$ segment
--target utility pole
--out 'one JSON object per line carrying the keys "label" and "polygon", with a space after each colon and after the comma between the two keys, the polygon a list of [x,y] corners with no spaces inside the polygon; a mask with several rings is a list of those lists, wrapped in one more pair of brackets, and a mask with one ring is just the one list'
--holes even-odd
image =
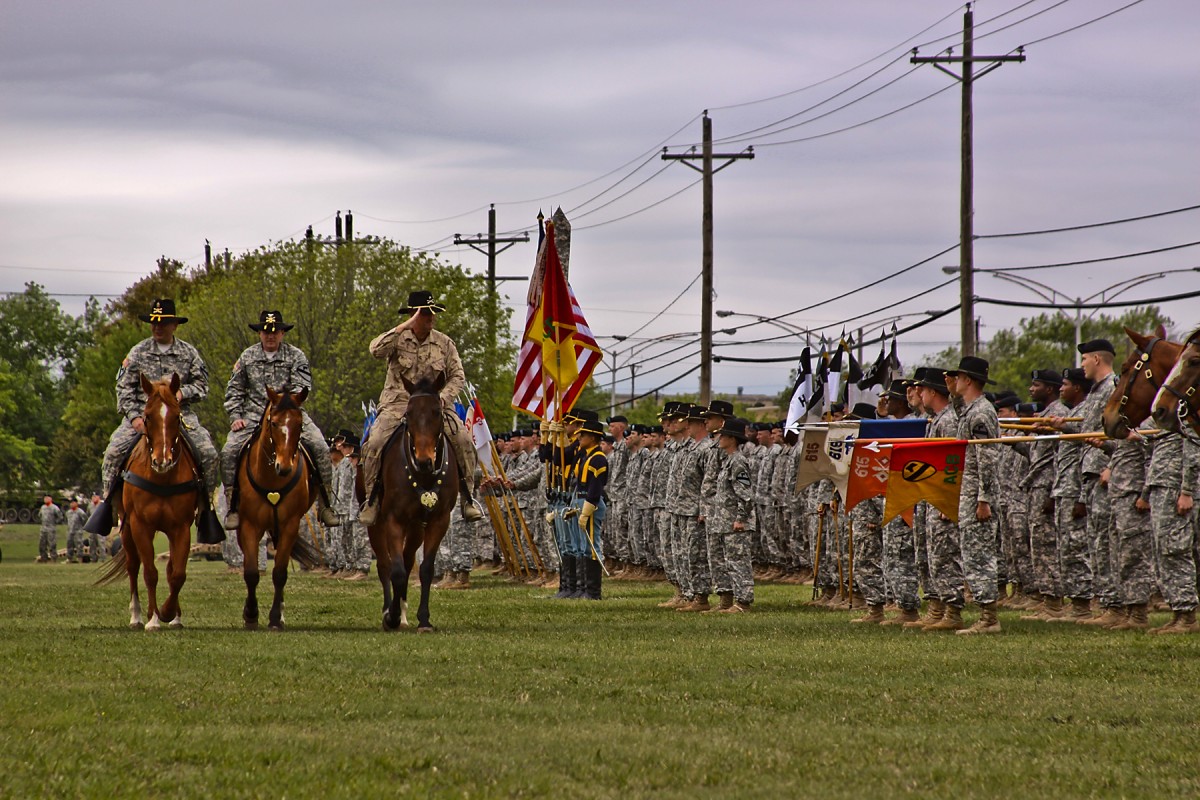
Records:
{"label": "utility pole", "polygon": [[[963,56],[954,56],[951,52],[944,56],[919,57],[915,47],[910,62],[916,64],[928,63],[960,82],[962,91],[961,110],[961,175],[960,198],[960,287],[962,356],[975,355],[978,341],[977,326],[974,317],[973,220],[973,128],[972,95],[974,81],[997,68],[1004,62],[1024,62],[1026,58],[1022,48],[1018,48],[1016,55],[978,56],[974,54],[973,39],[973,13],[969,3],[964,15]],[[961,76],[943,66],[951,63],[962,63]],[[973,68],[976,63],[988,63],[987,67],[974,75]]]}
{"label": "utility pole", "polygon": [[312,253],[315,245],[330,246],[339,248],[346,244],[354,244],[377,245],[382,241],[379,236],[367,236],[355,239],[353,235],[353,220],[352,211],[348,210],[345,216],[345,233],[343,237],[343,218],[339,209],[335,216],[335,236],[316,237],[311,224],[307,228],[305,234],[305,241],[307,252]]}
{"label": "utility pole", "polygon": [[[700,375],[700,404],[707,406],[711,401],[712,367],[713,233],[713,175],[738,160],[755,158],[752,146],[742,153],[713,154],[712,122],[705,109],[702,119],[702,152],[698,155],[693,152],[685,154],[669,154],[664,146],[662,159],[679,161],[703,175],[702,239],[703,243],[702,262],[701,354]],[[724,163],[714,169],[713,164],[714,159],[723,159]],[[702,164],[698,167],[692,162],[697,160]]]}
{"label": "utility pole", "polygon": [[496,217],[495,206],[491,203],[488,213],[488,233],[486,237],[482,234],[476,234],[475,239],[465,239],[459,234],[455,232],[453,244],[458,245],[466,245],[487,256],[488,261],[487,274],[489,297],[489,316],[488,320],[490,341],[496,342],[496,319],[494,311],[497,293],[497,283],[514,280],[528,280],[528,276],[496,276],[496,256],[510,248],[517,243],[526,243],[530,241],[527,231],[516,237],[498,237],[496,230]]}

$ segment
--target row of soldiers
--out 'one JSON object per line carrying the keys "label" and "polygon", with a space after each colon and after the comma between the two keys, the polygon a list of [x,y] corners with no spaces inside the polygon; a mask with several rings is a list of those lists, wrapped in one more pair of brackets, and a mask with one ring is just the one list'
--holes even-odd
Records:
{"label": "row of soldiers", "polygon": [[[938,631],[999,632],[999,608],[1025,610],[1024,619],[1134,630],[1149,629],[1148,612],[1161,600],[1173,614],[1160,633],[1197,632],[1197,524],[1191,501],[1200,469],[1196,443],[1178,434],[1123,440],[1042,438],[1035,441],[968,446],[957,523],[924,502],[917,507],[911,526],[900,518],[882,525],[882,498],[865,499],[848,512],[832,480],[822,480],[796,491],[798,453],[779,422],[746,426],[737,450],[746,460],[753,511],[748,541],[757,579],[799,583],[812,579],[822,607],[866,609],[858,622]],[[622,417],[609,418],[607,512],[604,552],[618,577],[668,580],[676,593],[664,606],[706,611],[715,592],[724,606],[750,606],[753,587],[718,582],[705,522],[712,512],[707,482],[719,473],[721,451],[712,435],[733,418],[730,404],[716,400],[709,408],[670,402],[661,413],[662,426],[631,425]],[[910,380],[896,381],[874,407],[861,403],[848,414],[836,410],[830,419],[924,417],[930,437],[993,441],[1001,436],[1001,422],[1030,407],[1012,392],[990,395],[987,360],[968,356],[955,371],[921,367]],[[1112,343],[1099,339],[1080,345],[1082,368],[1034,370],[1028,392],[1040,416],[1030,433],[1081,433],[1101,430],[1101,415],[1117,384]],[[556,553],[545,523],[537,519],[545,494],[545,464],[533,457],[539,437],[532,431],[520,431],[500,448],[530,530],[551,567]],[[961,612],[969,599],[981,606],[980,619],[968,629]],[[884,613],[890,603],[899,610],[893,617]]]}

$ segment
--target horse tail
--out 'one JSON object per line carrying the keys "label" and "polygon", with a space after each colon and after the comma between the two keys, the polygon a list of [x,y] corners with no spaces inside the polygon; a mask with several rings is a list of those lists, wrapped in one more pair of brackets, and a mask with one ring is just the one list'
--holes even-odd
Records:
{"label": "horse tail", "polygon": [[302,535],[298,535],[292,547],[291,558],[300,564],[303,569],[315,569],[324,565],[324,559],[312,540]]}
{"label": "horse tail", "polygon": [[113,583],[126,575],[127,571],[126,549],[122,547],[110,560],[107,566],[101,568],[99,578],[94,582],[93,586],[101,586]]}

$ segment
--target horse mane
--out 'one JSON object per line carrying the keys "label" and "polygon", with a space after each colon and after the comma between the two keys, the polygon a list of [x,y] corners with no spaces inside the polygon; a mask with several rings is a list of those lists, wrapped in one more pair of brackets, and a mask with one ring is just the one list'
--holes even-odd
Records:
{"label": "horse mane", "polygon": [[1198,327],[1192,331],[1185,340],[1185,344],[1195,344],[1200,338],[1200,327]]}
{"label": "horse mane", "polygon": [[422,378],[415,382],[411,395],[426,394],[431,394],[436,395],[435,386],[435,380],[428,378]]}

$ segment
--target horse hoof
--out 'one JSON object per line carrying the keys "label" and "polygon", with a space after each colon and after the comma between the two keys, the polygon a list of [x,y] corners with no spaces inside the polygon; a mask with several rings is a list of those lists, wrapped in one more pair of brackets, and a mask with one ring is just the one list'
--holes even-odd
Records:
{"label": "horse hoof", "polygon": [[151,621],[146,624],[144,630],[147,632],[152,632],[159,631],[162,627],[160,622],[156,615],[156,617],[152,618]]}
{"label": "horse hoof", "polygon": [[258,630],[260,624],[256,621],[244,621],[244,630]]}
{"label": "horse hoof", "polygon": [[183,624],[179,616],[177,616],[172,620],[168,623],[168,627],[172,629],[183,629]]}
{"label": "horse hoof", "polygon": [[280,623],[273,623],[269,624],[268,629],[275,632],[282,632],[284,629],[284,625],[281,621]]}
{"label": "horse hoof", "polygon": [[426,634],[435,632],[435,628],[431,625],[425,625],[417,627],[418,633]]}
{"label": "horse hoof", "polygon": [[145,628],[145,624],[141,622],[131,622],[129,625],[129,629],[133,631],[143,631]]}

